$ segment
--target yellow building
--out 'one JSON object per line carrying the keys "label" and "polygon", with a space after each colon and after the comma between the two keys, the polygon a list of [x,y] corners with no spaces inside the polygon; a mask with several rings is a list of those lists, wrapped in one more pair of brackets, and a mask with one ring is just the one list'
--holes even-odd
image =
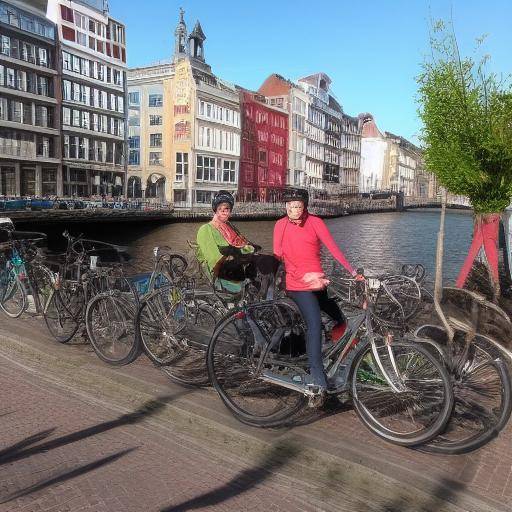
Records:
{"label": "yellow building", "polygon": [[182,10],[178,25],[175,31],[175,47],[172,61],[129,70],[128,76],[129,106],[129,135],[128,196],[152,198],[158,201],[172,202],[177,207],[204,207],[210,205],[213,194],[220,189],[237,191],[240,150],[240,116],[239,97],[235,87],[221,80],[212,73],[210,66],[204,61],[204,34],[198,21],[192,33],[188,36]]}

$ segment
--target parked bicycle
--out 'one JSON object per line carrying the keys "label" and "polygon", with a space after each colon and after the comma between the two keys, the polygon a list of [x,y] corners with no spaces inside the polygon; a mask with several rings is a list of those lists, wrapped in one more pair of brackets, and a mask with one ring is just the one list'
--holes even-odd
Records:
{"label": "parked bicycle", "polygon": [[147,295],[141,302],[136,322],[136,328],[146,353],[150,359],[164,371],[172,380],[181,384],[203,386],[209,383],[206,367],[205,354],[208,343],[217,323],[229,309],[256,301],[259,292],[252,281],[247,279],[239,284],[216,278],[201,266],[195,257],[195,244],[188,242],[193,254],[187,260],[187,265],[183,271],[181,278],[173,281],[171,285],[162,287]]}

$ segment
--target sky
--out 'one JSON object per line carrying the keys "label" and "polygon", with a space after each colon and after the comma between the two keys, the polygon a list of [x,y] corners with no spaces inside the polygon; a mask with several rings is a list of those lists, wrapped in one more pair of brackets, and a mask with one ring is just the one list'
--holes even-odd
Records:
{"label": "sky", "polygon": [[285,0],[215,0],[109,0],[111,16],[125,23],[127,30],[127,58],[129,67],[141,66],[172,57],[174,45],[174,30],[178,21],[180,5],[185,11],[185,19],[189,33],[198,18],[206,35],[205,56],[214,73],[223,79],[256,91],[269,74],[278,73],[292,80],[321,71],[332,79],[331,90],[349,115],[364,112],[372,112],[380,129],[401,135],[417,143],[422,128],[417,113],[416,95],[417,87],[415,79],[429,50],[429,28],[431,19],[452,19],[462,55],[473,54],[477,37],[487,35],[483,50],[492,57],[489,70],[507,75],[512,71],[512,32],[510,24],[512,17],[512,0]]}

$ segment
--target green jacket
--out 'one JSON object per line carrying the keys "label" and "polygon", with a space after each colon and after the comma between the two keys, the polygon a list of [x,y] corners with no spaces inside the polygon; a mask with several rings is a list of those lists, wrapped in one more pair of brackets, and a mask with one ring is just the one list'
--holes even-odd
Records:
{"label": "green jacket", "polygon": [[217,262],[223,257],[218,247],[225,247],[230,246],[218,230],[208,223],[199,228],[196,238],[198,246],[198,252],[197,256],[199,261],[206,264],[211,273]]}
{"label": "green jacket", "polygon": [[[223,256],[219,249],[219,248],[229,246],[229,244],[218,230],[209,223],[207,223],[199,228],[196,239],[198,246],[198,260],[202,263],[206,263],[210,272],[212,272],[214,267]],[[246,254],[254,252],[254,248],[249,244],[240,249],[242,254]]]}

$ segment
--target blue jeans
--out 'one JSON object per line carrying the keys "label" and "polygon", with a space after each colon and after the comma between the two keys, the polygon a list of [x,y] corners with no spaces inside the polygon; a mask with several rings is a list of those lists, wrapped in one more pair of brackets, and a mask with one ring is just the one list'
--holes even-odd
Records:
{"label": "blue jeans", "polygon": [[306,323],[306,349],[309,363],[310,373],[314,383],[327,388],[327,383],[323,365],[322,354],[322,332],[321,309],[339,323],[345,322],[345,317],[334,300],[329,298],[325,289],[318,291],[287,291],[287,293],[297,305]]}

